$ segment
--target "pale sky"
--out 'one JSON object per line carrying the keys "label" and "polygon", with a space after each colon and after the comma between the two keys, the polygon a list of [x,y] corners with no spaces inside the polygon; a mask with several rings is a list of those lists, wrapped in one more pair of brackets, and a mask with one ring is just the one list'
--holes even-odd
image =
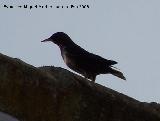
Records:
{"label": "pale sky", "polygon": [[[0,41],[0,52],[9,56],[19,58],[28,63],[35,66],[52,65],[69,69],[64,63],[60,54],[59,48],[55,45],[51,43],[41,43],[40,41],[47,38],[57,31],[62,31],[68,34],[73,40],[76,43],[85,49],[91,52],[99,55],[105,58],[118,61],[117,67],[123,72],[127,79],[126,82],[111,75],[101,75],[97,76],[96,82],[140,101],[151,102],[160,102],[160,70],[160,58],[159,54],[160,50],[160,0],[100,0],[102,1],[94,0],[77,0],[79,1],[71,0],[40,0],[37,2],[17,0],[13,0],[9,2],[5,0],[0,0],[0,34],[1,32]],[[53,8],[40,8],[26,9],[16,7],[23,4],[32,5],[53,5]],[[56,5],[62,5],[66,6],[71,4],[75,5],[86,4],[90,6],[90,8],[55,8]],[[13,5],[15,8],[4,8],[3,5]]]}

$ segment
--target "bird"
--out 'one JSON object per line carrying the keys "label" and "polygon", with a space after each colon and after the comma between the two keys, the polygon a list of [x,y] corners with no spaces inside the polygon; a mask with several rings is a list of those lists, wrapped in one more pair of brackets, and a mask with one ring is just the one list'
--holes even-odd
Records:
{"label": "bird", "polygon": [[118,63],[115,61],[106,59],[100,56],[89,52],[78,45],[74,42],[72,40],[70,37],[70,36],[63,32],[57,32],[53,34],[53,35],[46,39],[40,42],[52,42],[60,47],[61,55],[66,65],[72,70],[80,74],[85,77],[85,78],[90,80],[93,82],[95,82],[96,78],[97,75],[104,74],[111,74],[124,80],[126,80],[122,72],[120,72],[116,67],[112,66]]}

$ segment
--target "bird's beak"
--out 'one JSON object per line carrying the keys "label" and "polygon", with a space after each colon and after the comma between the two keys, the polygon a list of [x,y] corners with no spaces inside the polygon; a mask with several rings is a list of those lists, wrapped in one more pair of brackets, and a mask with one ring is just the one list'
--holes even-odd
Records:
{"label": "bird's beak", "polygon": [[40,42],[44,42],[51,41],[53,40],[49,38],[47,39],[46,39]]}

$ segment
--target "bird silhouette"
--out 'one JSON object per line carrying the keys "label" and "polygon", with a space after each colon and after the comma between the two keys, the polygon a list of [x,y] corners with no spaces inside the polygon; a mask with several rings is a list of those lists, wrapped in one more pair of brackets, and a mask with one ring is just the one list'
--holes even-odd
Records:
{"label": "bird silhouette", "polygon": [[94,82],[95,82],[96,76],[100,74],[111,74],[120,78],[124,80],[126,80],[126,78],[122,75],[124,74],[112,66],[118,62],[112,60],[108,60],[98,55],[90,53],[73,42],[72,40],[66,33],[62,32],[56,32],[50,37],[49,38],[42,41],[40,42],[45,42],[50,41],[58,45],[61,51],[61,54],[64,61],[69,68],[77,72],[82,75],[86,78],[91,80]]}

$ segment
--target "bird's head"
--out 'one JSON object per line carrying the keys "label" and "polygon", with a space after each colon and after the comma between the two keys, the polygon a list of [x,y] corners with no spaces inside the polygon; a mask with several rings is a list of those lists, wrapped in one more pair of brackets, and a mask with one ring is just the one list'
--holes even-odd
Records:
{"label": "bird's head", "polygon": [[67,45],[68,44],[73,43],[71,39],[66,33],[62,32],[57,32],[55,33],[50,37],[49,38],[42,41],[40,42],[45,42],[50,41],[58,45],[59,46]]}

